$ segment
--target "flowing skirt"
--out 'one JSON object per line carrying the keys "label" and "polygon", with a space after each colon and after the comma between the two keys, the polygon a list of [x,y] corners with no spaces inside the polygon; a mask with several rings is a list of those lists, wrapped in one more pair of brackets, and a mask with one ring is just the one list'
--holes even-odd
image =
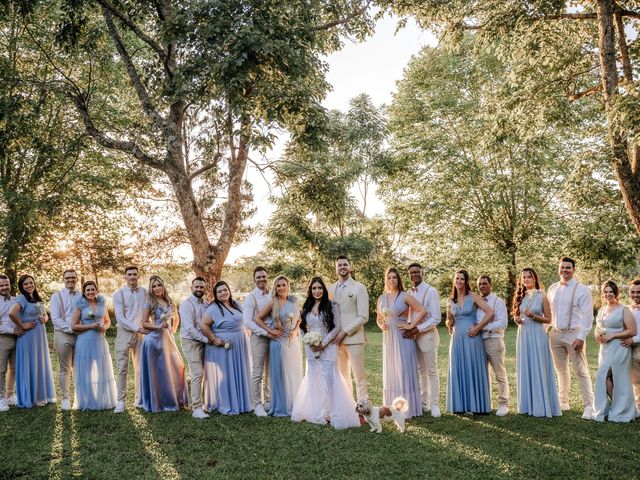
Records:
{"label": "flowing skirt", "polygon": [[[599,359],[599,366],[596,373],[594,393],[595,420],[604,422],[605,416],[611,422],[629,422],[634,420],[636,415],[635,400],[632,385],[631,375],[632,349],[621,346],[619,339],[614,339],[606,344],[600,346]],[[607,395],[606,380],[609,370],[611,370],[613,382],[613,389],[611,398]]]}
{"label": "flowing skirt", "polygon": [[140,355],[140,372],[139,377],[141,397],[141,406],[146,412],[178,411],[181,407],[188,406],[188,391],[184,371],[184,364],[180,353],[177,347],[173,336],[167,328],[159,331],[155,331],[144,336],[142,343]]}
{"label": "flowing skirt", "polygon": [[459,317],[456,322],[450,345],[446,410],[451,413],[489,413],[491,409],[487,357],[481,333],[471,338],[467,333],[468,329],[473,325],[473,321],[466,317]]}
{"label": "flowing skirt", "polygon": [[112,361],[107,341],[103,334],[94,330],[88,330],[78,335],[75,348],[74,365],[75,394],[74,403],[74,408],[84,410],[96,410],[111,409],[115,407],[117,402],[117,392]]}
{"label": "flowing skirt", "polygon": [[355,403],[350,389],[337,368],[338,348],[335,344],[331,344],[323,351],[318,359],[314,358],[314,354],[306,345],[307,370],[294,401],[291,417],[292,421],[297,422],[305,420],[312,423],[321,424],[330,423],[335,429],[344,429],[360,426],[359,417],[355,410]]}
{"label": "flowing skirt", "polygon": [[247,337],[244,331],[215,331],[216,336],[232,343],[232,347],[228,349],[207,344],[205,348],[204,370],[205,382],[205,409],[212,411],[217,411],[222,414],[233,415],[251,411],[250,378],[251,367],[249,355],[249,349]]}
{"label": "flowing skirt", "polygon": [[409,410],[404,414],[406,418],[422,415],[422,404],[420,394],[420,386],[418,376],[417,349],[415,340],[404,338],[396,325],[390,322],[389,329],[383,333],[383,397],[385,405],[391,405],[395,398],[402,397],[408,401]]}
{"label": "flowing skirt", "polygon": [[556,379],[549,342],[544,326],[538,322],[526,321],[518,327],[516,351],[517,377],[518,392],[517,396],[518,404],[518,413],[538,417],[562,416],[556,383]]}
{"label": "flowing skirt", "polygon": [[18,337],[16,344],[16,381],[17,407],[29,408],[55,402],[56,400],[51,362],[45,326],[38,321],[35,328],[26,331],[23,335]]}
{"label": "flowing skirt", "polygon": [[302,360],[301,339],[299,335],[290,339],[286,338],[277,340],[270,340],[269,359],[269,370],[271,382],[271,401],[269,414],[275,416],[291,416],[294,401],[302,380],[303,375],[302,366]]}

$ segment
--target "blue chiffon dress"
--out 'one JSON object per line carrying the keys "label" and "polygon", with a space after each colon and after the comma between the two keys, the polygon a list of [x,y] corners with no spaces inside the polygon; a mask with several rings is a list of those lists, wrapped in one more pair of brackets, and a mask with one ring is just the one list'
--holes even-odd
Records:
{"label": "blue chiffon dress", "polygon": [[39,308],[37,304],[29,302],[23,295],[19,295],[16,300],[20,306],[19,317],[23,323],[35,322],[36,327],[25,331],[23,335],[18,336],[16,344],[16,385],[17,407],[30,408],[34,406],[41,406],[47,403],[54,403],[56,399],[50,355],[45,325],[40,322]]}
{"label": "blue chiffon dress", "polygon": [[[82,410],[101,410],[115,408],[117,401],[117,390],[114,376],[112,359],[107,341],[103,332],[92,329],[77,334],[74,357],[74,373],[75,387],[74,408]],[[79,300],[76,307],[81,313],[80,321],[84,325],[93,324],[104,317],[106,303],[103,296],[97,296],[97,309],[93,311],[84,297]]]}
{"label": "blue chiffon dress", "polygon": [[[185,375],[185,369],[181,354],[175,342],[174,336],[168,328],[164,328],[145,335],[142,344],[140,356],[140,377],[141,407],[148,412],[177,411],[188,405],[188,390]],[[171,313],[173,306],[169,305],[163,309],[159,304],[150,314],[154,319],[154,325],[161,325],[163,321],[163,316]],[[145,305],[146,309],[150,305]]]}
{"label": "blue chiffon dress", "polygon": [[447,413],[489,413],[491,409],[487,357],[481,333],[471,338],[467,332],[476,322],[476,306],[473,301],[471,295],[466,295],[463,305],[454,304],[451,309],[455,319],[454,328],[450,344],[446,406]]}
{"label": "blue chiffon dress", "polygon": [[212,320],[212,332],[222,340],[230,343],[230,348],[221,347],[208,344],[205,347],[204,373],[205,377],[205,408],[210,411],[216,411],[222,414],[232,415],[252,411],[252,406],[250,396],[250,377],[251,371],[249,342],[243,326],[242,311],[234,309],[230,310],[213,303],[207,308],[206,313]]}
{"label": "blue chiffon dress", "polygon": [[520,315],[521,323],[518,328],[516,349],[518,413],[538,417],[562,416],[556,382],[555,374],[548,337],[544,325],[525,316],[523,312],[527,309],[539,316],[543,314],[543,294],[538,291],[525,296],[520,306]]}

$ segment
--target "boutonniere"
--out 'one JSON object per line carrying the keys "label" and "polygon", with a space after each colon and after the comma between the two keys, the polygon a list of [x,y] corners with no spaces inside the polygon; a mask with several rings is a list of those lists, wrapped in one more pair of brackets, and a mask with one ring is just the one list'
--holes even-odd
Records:
{"label": "boutonniere", "polygon": [[353,298],[354,295],[353,292],[349,291],[348,293],[348,297],[351,298]]}

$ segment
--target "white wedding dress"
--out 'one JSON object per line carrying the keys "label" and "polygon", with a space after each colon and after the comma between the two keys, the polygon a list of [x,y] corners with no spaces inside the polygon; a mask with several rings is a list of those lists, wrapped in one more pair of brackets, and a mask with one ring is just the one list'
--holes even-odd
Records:
{"label": "white wedding dress", "polygon": [[339,307],[334,303],[333,308],[335,326],[329,333],[321,315],[317,316],[309,312],[306,317],[307,323],[307,331],[313,331],[320,332],[323,336],[323,343],[326,347],[317,359],[307,345],[305,345],[306,365],[306,373],[294,401],[291,419],[296,422],[305,421],[318,424],[330,424],[337,429],[344,429],[354,427],[360,427],[359,415],[355,412],[355,403],[350,389],[337,368],[338,348],[336,344],[329,344],[341,329]]}

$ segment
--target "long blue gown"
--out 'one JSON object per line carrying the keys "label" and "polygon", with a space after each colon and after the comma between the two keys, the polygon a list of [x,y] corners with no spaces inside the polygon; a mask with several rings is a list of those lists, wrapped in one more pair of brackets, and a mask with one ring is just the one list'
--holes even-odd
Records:
{"label": "long blue gown", "polygon": [[[84,410],[101,410],[115,408],[117,401],[117,390],[114,376],[112,360],[107,341],[104,334],[94,329],[90,329],[77,334],[74,357],[74,373],[75,387],[74,408]],[[97,299],[97,307],[95,311],[92,310],[84,297],[79,300],[76,307],[81,313],[80,321],[84,325],[93,324],[103,318],[106,306],[104,297],[100,296]]]}
{"label": "long blue gown", "polygon": [[483,339],[481,333],[471,338],[467,332],[476,323],[476,307],[469,293],[461,307],[456,304],[451,308],[455,319],[454,330],[451,338],[450,347],[446,409],[449,413],[489,413],[491,409],[487,360]]}
{"label": "long blue gown", "polygon": [[[636,415],[635,401],[631,377],[632,349],[621,345],[621,340],[617,338],[600,345],[598,369],[596,373],[594,399],[595,414],[593,419],[600,421],[608,420],[614,422],[629,422],[634,420]],[[625,330],[623,314],[625,308],[622,304],[605,318],[603,306],[596,319],[598,328],[605,329],[604,333],[608,335]],[[613,389],[611,398],[607,395],[606,380],[609,370],[611,370],[613,382]]]}
{"label": "long blue gown", "polygon": [[[283,306],[279,309],[278,314],[285,330],[285,335],[277,340],[269,340],[269,368],[271,391],[271,401],[269,414],[275,416],[290,416],[295,398],[303,377],[301,339],[300,334],[289,340],[288,336],[298,317],[299,311],[295,297],[289,297]],[[270,318],[270,327],[274,327],[273,314]]]}
{"label": "long blue gown", "polygon": [[543,294],[538,291],[529,296],[525,296],[520,306],[520,314],[521,324],[518,328],[516,349],[518,413],[538,417],[544,417],[561,416],[561,411],[550,347],[547,334],[543,325],[524,315],[524,310],[528,309],[538,316],[543,315]]}
{"label": "long blue gown", "polygon": [[417,349],[415,340],[408,338],[404,338],[398,324],[407,322],[407,313],[408,308],[404,302],[405,292],[400,292],[396,295],[386,294],[381,295],[380,309],[388,309],[388,315],[386,321],[388,328],[383,334],[383,399],[385,405],[391,405],[394,399],[398,397],[404,397],[408,402],[408,410],[405,414],[406,418],[422,415],[422,411],[418,373],[417,356]]}
{"label": "long blue gown", "polygon": [[18,336],[16,344],[16,390],[18,407],[29,408],[55,402],[56,400],[51,362],[45,326],[40,322],[38,305],[28,301],[23,295],[19,295],[16,300],[20,307],[19,316],[22,323],[35,322],[36,327],[25,331],[24,335]]}
{"label": "long blue gown", "polygon": [[[140,356],[140,375],[141,407],[148,412],[177,411],[188,405],[188,391],[186,382],[184,365],[181,354],[178,349],[170,329],[164,328],[145,335],[142,344]],[[154,325],[159,325],[163,323],[162,315],[170,312],[173,307],[169,305],[164,309],[159,305],[150,314],[154,319]]]}
{"label": "long blue gown", "polygon": [[213,321],[212,326],[213,333],[222,340],[231,342],[231,348],[227,349],[209,344],[205,345],[205,361],[204,365],[205,385],[205,409],[231,415],[252,411],[250,396],[250,379],[251,369],[248,339],[244,331],[242,312],[235,309],[220,308],[217,304],[213,303],[207,308],[206,312]]}

